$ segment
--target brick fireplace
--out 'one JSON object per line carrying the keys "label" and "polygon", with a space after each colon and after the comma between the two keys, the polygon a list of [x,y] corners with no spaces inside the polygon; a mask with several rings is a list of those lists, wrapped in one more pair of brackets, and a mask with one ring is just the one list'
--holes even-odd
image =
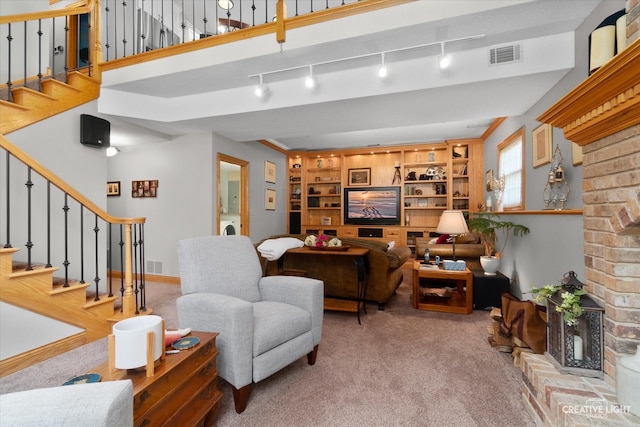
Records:
{"label": "brick fireplace", "polygon": [[[523,396],[527,405],[539,425],[605,425],[612,422],[640,424],[640,420],[618,405],[615,396],[617,359],[626,354],[634,353],[640,341],[640,75],[640,4],[638,0],[627,0],[627,48],[619,54],[539,117],[538,120],[563,129],[566,138],[580,145],[583,152],[583,189],[584,257],[586,269],[585,290],[605,311],[604,381],[560,374],[543,355],[523,354],[522,362],[523,380]],[[589,412],[590,400],[598,402],[600,413]]]}

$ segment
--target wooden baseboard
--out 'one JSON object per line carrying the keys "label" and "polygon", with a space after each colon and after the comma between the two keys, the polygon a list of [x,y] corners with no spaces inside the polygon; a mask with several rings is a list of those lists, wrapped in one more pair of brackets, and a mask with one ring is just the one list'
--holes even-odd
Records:
{"label": "wooden baseboard", "polygon": [[[146,281],[180,285],[180,279],[179,277],[145,274]],[[122,272],[114,270],[111,273],[112,277],[120,279],[122,276]]]}
{"label": "wooden baseboard", "polygon": [[45,345],[0,361],[0,377],[3,377],[23,369],[71,350],[87,343],[87,336],[85,331]]}

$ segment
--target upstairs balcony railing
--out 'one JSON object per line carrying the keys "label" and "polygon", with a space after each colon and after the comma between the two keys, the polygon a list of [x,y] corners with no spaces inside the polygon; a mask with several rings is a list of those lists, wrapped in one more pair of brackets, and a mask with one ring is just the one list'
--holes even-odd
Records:
{"label": "upstairs balcony railing", "polygon": [[[11,88],[24,86],[42,92],[42,79],[53,78],[66,83],[68,72],[81,70],[99,78],[100,69],[97,65],[145,54],[150,59],[149,53],[168,48],[190,44],[194,50],[211,45],[205,41],[211,37],[226,35],[233,32],[262,28],[264,33],[274,32],[279,43],[285,40],[285,20],[290,28],[314,23],[310,16],[326,20],[359,13],[374,8],[388,7],[411,0],[84,0],[64,9],[14,15],[0,16],[0,91],[0,99],[13,102]],[[239,38],[229,38],[224,42],[231,42]]]}

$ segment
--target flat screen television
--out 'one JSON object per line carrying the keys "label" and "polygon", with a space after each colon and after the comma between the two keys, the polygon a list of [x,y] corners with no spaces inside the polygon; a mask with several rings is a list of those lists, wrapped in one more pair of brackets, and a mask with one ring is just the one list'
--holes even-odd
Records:
{"label": "flat screen television", "polygon": [[369,187],[365,188],[344,188],[344,224],[367,225],[399,225],[401,212],[401,191],[400,187]]}

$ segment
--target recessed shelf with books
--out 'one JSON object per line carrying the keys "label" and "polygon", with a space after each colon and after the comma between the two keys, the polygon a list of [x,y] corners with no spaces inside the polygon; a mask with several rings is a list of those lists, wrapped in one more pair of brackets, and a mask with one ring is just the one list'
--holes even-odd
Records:
{"label": "recessed shelf with books", "polygon": [[307,159],[309,166],[306,171],[306,181],[305,185],[306,197],[307,224],[320,225],[341,225],[342,187],[342,178],[341,159],[340,157],[328,155],[329,156],[319,156]]}

